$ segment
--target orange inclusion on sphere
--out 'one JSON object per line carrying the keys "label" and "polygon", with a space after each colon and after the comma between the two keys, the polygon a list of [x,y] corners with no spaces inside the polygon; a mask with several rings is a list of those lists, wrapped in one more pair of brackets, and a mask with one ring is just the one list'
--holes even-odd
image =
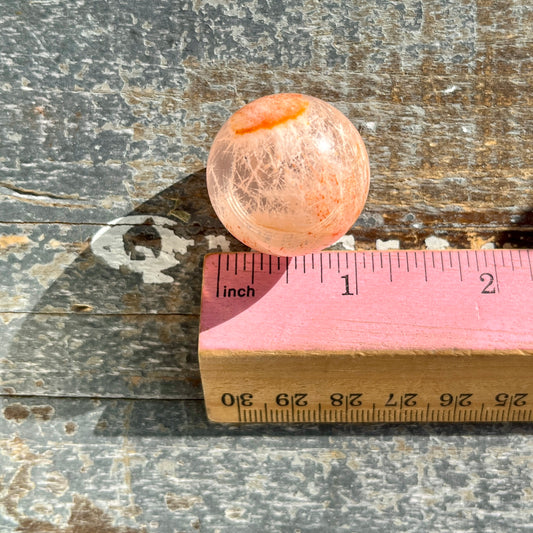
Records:
{"label": "orange inclusion on sphere", "polygon": [[302,95],[294,93],[282,94],[270,95],[259,99],[248,104],[234,114],[230,119],[231,126],[234,132],[239,135],[250,133],[262,129],[271,129],[289,120],[297,118],[300,115],[307,109],[309,102]]}

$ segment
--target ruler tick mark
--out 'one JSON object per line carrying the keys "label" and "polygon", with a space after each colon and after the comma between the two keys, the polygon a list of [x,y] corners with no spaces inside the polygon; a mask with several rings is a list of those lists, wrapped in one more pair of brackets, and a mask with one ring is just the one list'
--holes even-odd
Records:
{"label": "ruler tick mark", "polygon": [[253,253],[252,256],[252,264],[251,279],[251,283],[254,284],[255,268],[255,253]]}
{"label": "ruler tick mark", "polygon": [[349,395],[348,395],[345,402],[345,421],[348,421],[348,408],[349,400],[348,402]]}
{"label": "ruler tick mark", "polygon": [[242,420],[242,416],[240,404],[240,398],[237,396],[236,403],[237,405],[238,419],[240,423]]}
{"label": "ruler tick mark", "polygon": [[510,413],[513,405],[514,398],[512,395],[509,402],[509,405],[507,411],[507,419],[508,421],[510,417]]}
{"label": "ruler tick mark", "polygon": [[216,296],[218,299],[219,295],[220,279],[221,261],[221,257],[219,254],[218,258],[217,273],[216,292]]}
{"label": "ruler tick mark", "polygon": [[292,419],[294,422],[295,417],[294,400],[294,396],[291,395],[291,411]]}
{"label": "ruler tick mark", "polygon": [[358,289],[358,277],[357,260],[357,256],[358,255],[354,254],[354,265],[355,283],[355,294],[357,295],[359,294]]}
{"label": "ruler tick mark", "polygon": [[496,285],[496,290],[499,294],[500,291],[498,274],[496,260],[496,255],[494,249],[493,252],[493,256],[494,270]]}

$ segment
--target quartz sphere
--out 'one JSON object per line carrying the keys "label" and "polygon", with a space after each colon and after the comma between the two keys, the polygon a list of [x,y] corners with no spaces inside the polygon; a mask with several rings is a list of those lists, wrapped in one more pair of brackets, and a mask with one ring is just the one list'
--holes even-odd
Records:
{"label": "quartz sphere", "polygon": [[246,105],[231,116],[217,134],[210,151],[207,164],[207,182],[208,192],[215,212],[231,234],[254,250],[278,256],[294,256],[319,251],[337,241],[353,224],[364,207],[369,187],[369,160],[362,138],[349,119],[333,106],[319,99],[307,95],[282,93],[262,97]]}

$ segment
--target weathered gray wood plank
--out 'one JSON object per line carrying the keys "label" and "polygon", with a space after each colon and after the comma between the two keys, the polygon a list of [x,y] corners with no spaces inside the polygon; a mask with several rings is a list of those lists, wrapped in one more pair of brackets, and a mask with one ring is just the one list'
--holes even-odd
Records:
{"label": "weathered gray wood plank", "polygon": [[202,398],[197,356],[198,315],[167,315],[113,314],[108,316],[76,314],[18,314],[0,314],[0,394],[108,397],[190,398]]}
{"label": "weathered gray wood plank", "polygon": [[527,36],[532,16],[528,2],[517,0],[497,7],[467,1],[446,5],[437,0],[421,4],[409,1],[398,5],[306,5],[274,3],[265,11],[257,5],[235,7],[205,4],[170,3],[164,0],[147,10],[143,4],[112,9],[106,2],[91,3],[91,9],[78,5],[10,3],[3,18],[1,57],[5,66],[0,89],[0,126],[4,132],[0,168],[0,221],[49,221],[105,223],[132,210],[186,176],[203,169],[211,141],[224,120],[242,104],[263,94],[283,90],[307,92],[337,104],[362,131],[372,158],[374,213],[390,217],[394,226],[412,210],[423,224],[436,226],[434,208],[451,224],[477,223],[482,210],[484,223],[502,226],[512,224],[531,208],[531,159],[532,139],[531,94],[523,88],[531,84],[531,43]]}
{"label": "weathered gray wood plank", "polygon": [[102,531],[113,533],[176,531],[262,532],[387,531],[529,531],[533,525],[531,457],[531,426],[410,426],[264,427],[217,426],[207,422],[200,402],[95,401],[15,398],[3,400],[0,410],[0,452],[3,464],[0,494],[5,507],[0,519],[0,530],[29,532]]}

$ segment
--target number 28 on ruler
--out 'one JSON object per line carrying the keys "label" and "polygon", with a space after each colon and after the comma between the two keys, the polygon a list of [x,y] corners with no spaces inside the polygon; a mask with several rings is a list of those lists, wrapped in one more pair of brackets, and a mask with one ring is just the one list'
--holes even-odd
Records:
{"label": "number 28 on ruler", "polygon": [[533,394],[533,282],[532,251],[526,250],[455,251],[327,252],[291,258],[280,258],[257,253],[215,254],[207,256],[204,267],[199,352],[201,373],[208,414],[213,421],[284,422],[456,421],[531,420],[529,400]]}

